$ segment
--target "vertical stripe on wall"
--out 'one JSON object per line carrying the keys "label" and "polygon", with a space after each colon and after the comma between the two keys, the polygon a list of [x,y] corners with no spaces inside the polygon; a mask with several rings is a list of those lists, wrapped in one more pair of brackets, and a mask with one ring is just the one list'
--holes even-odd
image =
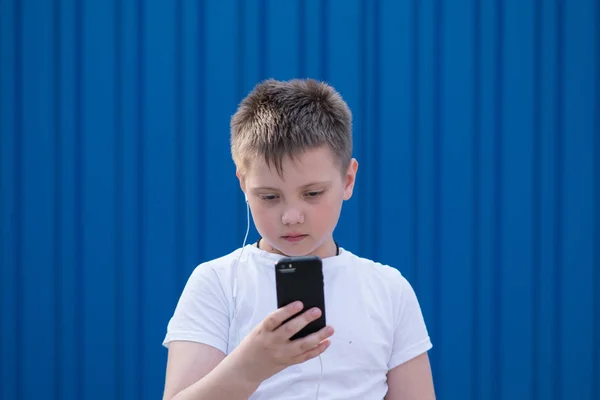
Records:
{"label": "vertical stripe on wall", "polygon": [[[532,276],[532,235],[531,216],[534,211],[531,207],[533,176],[531,166],[534,124],[533,120],[534,98],[533,91],[534,73],[534,26],[535,14],[532,1],[524,3],[512,0],[505,0],[503,10],[503,55],[501,65],[503,77],[501,106],[502,114],[502,169],[500,181],[502,196],[501,260],[499,275],[502,283],[500,294],[503,305],[500,320],[502,350],[500,354],[500,366],[503,387],[515,388],[509,394],[518,398],[531,398],[532,372],[531,350],[534,344],[530,342],[532,306],[531,298]],[[519,129],[523,129],[519,136],[511,134]],[[515,365],[513,359],[520,357],[520,363]],[[518,220],[519,230],[513,228]],[[509,190],[521,195],[513,196]],[[520,55],[512,58],[510,54]],[[521,99],[518,103],[513,98]],[[506,302],[509,297],[512,303]]]}
{"label": "vertical stripe on wall", "polygon": [[[80,152],[82,170],[81,174],[83,239],[82,246],[84,272],[82,282],[83,324],[82,328],[84,332],[83,387],[84,397],[93,392],[97,396],[108,397],[113,396],[115,384],[115,372],[106,374],[102,383],[95,379],[102,365],[114,365],[116,338],[109,334],[100,342],[97,332],[115,330],[116,316],[111,312],[102,311],[114,309],[117,276],[113,275],[115,218],[114,198],[116,190],[114,181],[115,137],[111,132],[115,126],[115,110],[111,103],[115,98],[114,56],[115,52],[114,2],[97,3],[90,2],[83,5],[82,12],[82,46],[81,50],[82,80],[82,121],[80,134],[82,138]],[[94,202],[102,206],[93,207]]]}
{"label": "vertical stripe on wall", "polygon": [[83,67],[83,3],[75,1],[74,22],[75,26],[74,47],[75,77],[74,84],[75,88],[74,105],[74,149],[73,153],[74,161],[74,240],[75,266],[74,270],[75,280],[75,320],[74,325],[75,331],[76,365],[75,382],[76,388],[75,393],[78,398],[85,397],[84,380],[85,345],[84,314],[85,306],[83,297],[84,291],[83,287],[85,270],[84,257],[84,220],[83,211],[85,198],[83,188],[83,128],[84,117],[82,113],[83,109]]}
{"label": "vertical stripe on wall", "polygon": [[410,243],[410,257],[412,284],[415,288],[419,288],[419,262],[418,258],[419,252],[419,245],[418,241],[419,235],[419,201],[418,180],[419,174],[418,170],[419,162],[418,154],[419,132],[420,128],[419,119],[420,111],[419,107],[420,103],[420,93],[419,89],[420,75],[419,29],[420,13],[420,0],[413,0],[411,4],[412,10],[412,18],[410,22],[411,29],[410,36],[410,53],[408,61],[411,65],[409,82],[410,92],[410,98],[405,107],[409,109],[410,115],[409,120],[410,125],[409,129],[410,135],[410,149],[405,156],[411,160],[410,165],[411,176],[410,177],[410,195],[411,199],[410,208],[410,214],[407,219],[410,223],[411,229],[406,238]]}
{"label": "vertical stripe on wall", "polygon": [[[435,7],[434,0],[420,2],[419,9],[418,34],[416,38],[419,47],[418,100],[418,127],[416,148],[417,152],[415,156],[418,161],[416,178],[419,204],[417,210],[418,227],[416,240],[418,244],[417,264],[416,266],[418,279],[416,288],[432,341],[435,346],[439,346],[439,338],[437,334],[437,295],[435,291],[435,239],[435,213],[434,194],[435,190],[434,143],[436,101],[434,96],[436,79],[435,34]],[[440,352],[432,351],[431,358],[433,373],[437,384],[440,368]],[[402,273],[402,265],[397,266]]]}
{"label": "vertical stripe on wall", "polygon": [[23,43],[22,26],[23,12],[21,3],[17,2],[14,6],[14,75],[15,85],[14,90],[15,117],[13,161],[14,181],[14,209],[13,230],[15,238],[14,250],[14,268],[15,290],[14,301],[15,307],[14,336],[16,352],[15,373],[15,392],[17,400],[21,400],[23,384],[23,359],[18,355],[23,353],[23,287],[24,283],[23,270],[23,214],[22,210],[23,184],[22,175],[23,107],[22,101],[23,93],[22,67],[23,63],[22,47]]}
{"label": "vertical stripe on wall", "polygon": [[[440,391],[452,393],[461,398],[468,398],[471,394],[473,335],[471,330],[473,310],[471,302],[472,278],[471,256],[472,236],[472,201],[473,151],[472,146],[474,134],[472,101],[475,82],[471,78],[474,74],[474,52],[473,43],[474,27],[473,8],[466,7],[471,2],[464,2],[453,5],[442,3],[439,17],[440,37],[439,57],[443,60],[439,68],[439,111],[438,140],[439,152],[437,169],[439,186],[437,198],[439,239],[437,282],[439,289],[437,300],[437,312],[440,329],[437,333],[439,355],[438,371],[443,371]],[[468,374],[459,373],[452,367],[454,363],[452,353],[456,351],[464,355],[463,367]],[[456,319],[454,311],[463,308],[465,312],[461,319]],[[462,224],[461,236],[455,234],[455,227]],[[462,265],[459,270],[451,265]]]}
{"label": "vertical stripe on wall", "polygon": [[[188,50],[191,58],[195,59],[197,72],[190,74],[195,77],[197,83],[196,98],[196,107],[191,107],[197,115],[195,120],[191,127],[187,132],[190,140],[198,136],[201,138],[196,138],[196,146],[189,146],[194,152],[188,153],[189,168],[195,168],[195,174],[189,174],[197,179],[190,179],[186,181],[186,187],[194,188],[193,193],[196,195],[189,200],[193,201],[195,199],[197,203],[195,210],[198,217],[194,220],[197,225],[197,239],[189,244],[197,249],[193,256],[196,256],[189,261],[197,264],[205,255],[205,249],[204,245],[205,239],[208,234],[204,232],[203,228],[207,222],[204,213],[206,206],[205,196],[202,189],[206,186],[206,180],[203,167],[204,165],[205,147],[201,140],[202,134],[205,130],[204,123],[206,116],[206,105],[209,100],[206,96],[206,84],[205,80],[207,59],[206,52],[206,0],[201,0],[196,3],[198,8],[197,13],[197,20],[195,21],[196,41],[190,40],[192,44]],[[195,163],[190,161],[195,159]],[[195,53],[196,57],[192,57]]]}
{"label": "vertical stripe on wall", "polygon": [[[141,0],[137,0],[136,5],[135,25],[137,29],[136,34],[136,84],[135,88],[136,94],[135,101],[136,125],[135,136],[135,188],[135,223],[136,231],[135,236],[136,240],[135,244],[136,256],[135,260],[136,270],[136,285],[135,289],[136,307],[135,317],[136,321],[135,330],[135,337],[144,337],[144,317],[143,290],[142,286],[145,279],[145,263],[146,259],[145,252],[146,224],[144,218],[145,214],[144,185],[146,176],[144,168],[144,155],[146,116],[144,105],[146,80],[144,63],[145,55],[145,3]],[[136,388],[138,398],[145,398],[144,384],[145,370],[144,341],[135,340],[136,352]]]}
{"label": "vertical stripe on wall", "polygon": [[[375,13],[378,15],[373,40],[379,42],[378,47],[373,52],[377,54],[378,66],[372,71],[380,77],[373,77],[373,82],[379,81],[381,85],[378,89],[373,88],[373,101],[367,101],[373,114],[368,134],[374,131],[371,138],[373,145],[368,157],[376,164],[367,177],[362,168],[369,162],[359,158],[359,175],[357,186],[363,190],[365,182],[371,180],[373,174],[378,175],[379,186],[370,186],[376,190],[369,193],[375,213],[372,218],[378,220],[377,243],[373,242],[373,247],[380,260],[397,268],[413,283],[415,278],[411,250],[413,243],[411,235],[413,216],[413,197],[412,186],[414,179],[413,149],[415,110],[412,97],[416,92],[417,85],[413,77],[416,72],[412,67],[411,54],[414,50],[414,29],[416,25],[412,17],[414,6],[411,2],[384,1],[379,4]],[[384,100],[394,98],[394,102]],[[395,232],[392,234],[382,234],[385,232]]]}
{"label": "vertical stripe on wall", "polygon": [[362,233],[362,238],[359,242],[357,250],[371,259],[372,255],[371,241],[372,237],[371,225],[372,221],[371,215],[373,210],[368,201],[368,197],[372,190],[371,172],[373,164],[368,165],[369,136],[374,135],[376,132],[368,132],[368,115],[367,108],[372,99],[367,89],[367,70],[369,62],[372,58],[372,55],[367,53],[367,25],[370,13],[364,0],[360,0],[358,4],[358,9],[359,17],[357,22],[358,28],[358,39],[357,43],[359,64],[358,81],[358,101],[356,113],[360,118],[354,117],[354,135],[356,144],[353,148],[362,164],[361,173],[358,177],[363,176],[362,182],[362,186],[357,187],[357,198],[361,212],[358,213],[358,231]]}
{"label": "vertical stripe on wall", "polygon": [[470,299],[473,309],[471,324],[472,343],[471,360],[471,390],[470,395],[471,399],[480,398],[483,387],[481,383],[482,376],[481,347],[482,341],[480,337],[482,332],[481,325],[482,318],[480,316],[482,308],[479,300],[482,296],[481,285],[482,249],[481,230],[481,198],[482,176],[481,170],[482,162],[482,154],[481,150],[482,136],[481,124],[482,96],[481,72],[482,64],[481,51],[482,35],[481,16],[482,9],[481,0],[474,0],[473,7],[473,32],[472,36],[473,44],[473,56],[472,60],[473,82],[472,111],[472,137],[471,200],[472,204],[471,223],[472,244],[470,257],[471,269],[471,281],[472,285]]}
{"label": "vertical stripe on wall", "polygon": [[554,264],[555,272],[554,279],[555,311],[554,338],[553,387],[554,399],[562,398],[562,331],[561,327],[562,321],[562,287],[561,283],[563,271],[562,264],[563,207],[562,203],[563,189],[563,149],[564,145],[563,138],[563,91],[564,83],[563,79],[564,23],[564,7],[563,2],[559,0],[557,4],[556,19],[556,58],[555,63],[556,67],[555,112],[555,134],[554,193],[555,207],[554,214],[555,218],[554,245],[555,253]]}
{"label": "vertical stripe on wall", "polygon": [[114,187],[113,208],[114,206],[113,237],[114,254],[113,261],[113,273],[115,278],[114,285],[114,316],[115,320],[114,327],[115,342],[114,351],[114,368],[116,372],[114,376],[115,381],[113,395],[116,400],[123,400],[125,381],[123,375],[119,371],[125,370],[124,359],[125,350],[123,336],[125,326],[124,321],[124,314],[122,306],[126,295],[121,272],[124,268],[123,255],[125,247],[123,234],[124,228],[124,195],[123,191],[124,181],[123,173],[124,167],[124,156],[123,151],[124,147],[123,110],[123,76],[122,71],[123,57],[123,32],[124,14],[120,2],[116,0],[113,4],[114,20],[114,40],[113,44],[114,54],[113,72],[114,76],[114,136],[113,140],[114,148],[113,152],[114,162],[113,171]]}
{"label": "vertical stripe on wall", "polygon": [[173,198],[172,200],[175,205],[174,240],[173,267],[176,271],[173,288],[173,292],[178,292],[182,290],[181,282],[185,279],[187,271],[184,266],[186,249],[184,240],[185,232],[184,217],[185,205],[184,174],[184,93],[183,88],[185,75],[184,72],[184,36],[183,32],[185,28],[184,21],[185,6],[183,0],[177,0],[175,4],[175,18],[174,22],[175,32],[174,38],[175,54],[175,64],[174,68],[175,80],[174,103],[175,125],[174,129],[175,139],[175,149],[174,153],[175,171]]}
{"label": "vertical stripe on wall", "polygon": [[[0,190],[1,195],[0,220],[1,227],[0,260],[0,355],[0,393],[15,397],[15,373],[16,355],[14,337],[15,331],[14,282],[14,252],[15,248],[14,227],[14,177],[13,144],[14,136],[3,133],[14,131],[15,127],[15,106],[13,101],[15,96],[14,70],[15,61],[3,62],[0,71]],[[5,4],[0,15],[0,60],[8,60],[13,58],[15,53],[13,46],[15,41],[14,34],[15,13],[11,5]],[[6,343],[12,343],[9,347]]]}
{"label": "vertical stripe on wall", "polygon": [[378,206],[378,201],[377,188],[381,187],[381,176],[382,166],[379,156],[381,152],[381,80],[379,72],[381,69],[381,51],[382,31],[381,27],[382,13],[381,2],[374,2],[369,4],[373,6],[372,16],[372,29],[373,31],[371,40],[373,65],[371,74],[372,78],[371,82],[373,99],[371,103],[371,122],[370,127],[371,135],[369,135],[371,142],[370,160],[374,167],[370,177],[374,190],[370,193],[371,199],[371,205],[375,211],[372,216],[371,237],[371,243],[372,259],[381,259],[381,250],[380,246],[381,236],[381,220],[383,217],[381,210]]}
{"label": "vertical stripe on wall", "polygon": [[60,313],[62,317],[62,328],[57,338],[61,341],[60,352],[62,369],[57,371],[60,381],[55,384],[60,387],[61,398],[71,399],[77,396],[75,392],[82,387],[73,381],[82,377],[81,373],[83,353],[79,344],[83,339],[80,333],[81,320],[78,313],[80,309],[81,297],[77,295],[81,287],[77,283],[79,250],[76,233],[76,191],[75,178],[77,174],[75,148],[78,121],[74,112],[80,99],[77,93],[80,80],[76,79],[78,71],[76,45],[76,8],[74,2],[62,0],[59,10],[61,25],[59,30],[60,36],[60,98],[60,131],[55,133],[60,136],[60,147],[56,150],[60,156],[60,191],[60,216],[59,227],[61,240],[60,249],[54,249],[61,254],[60,277]]}
{"label": "vertical stripe on wall", "polygon": [[537,339],[540,334],[540,325],[541,321],[539,317],[541,307],[539,282],[541,278],[541,240],[540,236],[541,218],[541,208],[537,206],[541,201],[541,117],[541,75],[542,71],[541,56],[541,22],[542,4],[541,0],[536,0],[534,4],[533,39],[533,103],[532,124],[533,144],[531,162],[531,167],[533,176],[531,212],[532,236],[532,299],[533,309],[531,321],[532,367],[532,377],[531,398],[535,400],[540,399],[539,383],[540,379],[540,362],[541,346]]}
{"label": "vertical stripe on wall", "polygon": [[476,350],[479,362],[478,385],[480,391],[475,398],[486,397],[493,398],[494,382],[497,377],[493,373],[493,355],[494,351],[493,336],[494,297],[495,283],[493,276],[493,248],[494,244],[493,231],[493,220],[495,213],[495,204],[493,171],[495,159],[494,130],[496,126],[494,118],[496,111],[494,93],[496,85],[495,69],[497,65],[495,45],[496,19],[496,2],[481,1],[479,13],[480,41],[476,51],[479,55],[479,113],[480,117],[478,126],[480,142],[478,148],[473,150],[479,154],[478,181],[480,186],[477,194],[480,213],[477,231],[479,257],[477,279],[474,283],[477,287],[477,309],[478,313],[475,317],[479,323],[476,334],[479,346]]}
{"label": "vertical stripe on wall", "polygon": [[[7,260],[5,246],[6,239],[5,238],[4,216],[5,204],[4,196],[0,196],[0,265],[7,265]],[[4,116],[3,109],[4,105],[3,102],[2,93],[4,93],[4,80],[5,74],[0,68],[0,121],[3,121]],[[4,193],[8,191],[5,187],[4,171],[5,169],[1,161],[0,162],[0,193]],[[3,51],[4,34],[3,29],[0,29],[0,58],[4,57]],[[5,160],[4,151],[4,141],[2,137],[0,137],[0,160]],[[0,318],[0,342],[2,341],[5,323],[4,318]],[[0,313],[4,314],[4,299],[2,295],[0,295]],[[0,377],[4,376],[3,371],[4,367],[3,362],[0,362]],[[4,383],[0,378],[0,393],[4,393]],[[0,26],[5,24],[0,15]],[[4,129],[0,124],[0,132]],[[0,285],[0,293],[3,289]],[[0,275],[0,279],[2,279],[3,275]],[[2,347],[0,347],[0,352],[2,352]]]}
{"label": "vertical stripe on wall", "polygon": [[331,45],[329,27],[329,18],[330,2],[332,0],[322,0],[320,8],[320,12],[321,16],[320,21],[321,43],[320,50],[320,79],[326,81],[330,80],[329,65],[329,57],[330,59],[329,50]]}
{"label": "vertical stripe on wall", "polygon": [[360,4],[359,43],[359,49],[360,71],[358,87],[360,100],[357,112],[357,129],[355,147],[361,150],[359,162],[361,166],[357,189],[359,206],[361,210],[359,214],[358,227],[363,236],[359,243],[358,251],[370,259],[378,258],[378,216],[377,199],[375,195],[379,180],[380,150],[379,130],[377,123],[380,116],[379,111],[379,102],[380,98],[377,80],[378,74],[373,71],[380,71],[379,65],[381,56],[379,51],[380,7],[379,2],[369,2],[361,0]]}
{"label": "vertical stripe on wall", "polygon": [[[246,209],[229,152],[229,120],[241,100],[259,80],[310,77],[327,81],[338,90],[353,112],[355,153],[360,165],[354,197],[346,203],[334,236],[343,248],[398,268],[417,293],[434,346],[430,354],[438,397],[482,398],[593,399],[600,397],[600,229],[600,7],[597,1],[561,2],[498,0],[428,1],[302,0],[288,2],[240,0],[160,3],[155,1],[97,3],[83,0],[56,0],[43,6],[13,0],[0,3],[0,399],[148,398],[161,395],[167,352],[161,345],[168,322],[192,270],[201,263],[232,251],[242,243],[246,228]],[[252,225],[248,242],[259,236]]]}
{"label": "vertical stripe on wall", "polygon": [[[593,246],[594,252],[594,269],[595,273],[594,288],[600,288],[600,74],[596,74],[595,81],[595,114],[594,153],[594,238]],[[593,389],[593,398],[600,398],[600,341],[595,340],[593,353],[594,365],[592,373]],[[596,18],[595,22],[596,32],[595,36],[596,40],[595,45],[595,66],[596,72],[600,67],[600,4],[596,3],[596,8],[595,12]],[[594,324],[594,338],[600,337],[600,290],[595,290],[595,306],[593,318]]]}
{"label": "vertical stripe on wall", "polygon": [[502,386],[505,372],[501,368],[501,350],[503,346],[502,337],[501,315],[503,311],[502,296],[503,285],[502,276],[502,235],[502,209],[502,194],[503,129],[504,123],[503,116],[503,59],[504,13],[503,0],[497,0],[496,5],[495,37],[495,56],[496,64],[494,72],[494,104],[495,108],[494,119],[495,128],[493,132],[494,138],[494,149],[493,182],[494,186],[493,193],[494,199],[492,229],[493,246],[492,250],[493,302],[492,314],[493,318],[491,341],[495,345],[492,354],[492,374],[491,378],[492,386],[492,399],[497,400],[503,398]]}
{"label": "vertical stripe on wall", "polygon": [[[593,336],[593,301],[595,289],[593,285],[594,266],[593,261],[593,211],[594,164],[593,157],[594,129],[594,74],[599,72],[594,65],[595,35],[594,6],[598,1],[589,0],[578,2],[564,2],[563,59],[563,121],[561,134],[563,146],[562,194],[563,240],[561,259],[563,270],[561,281],[562,287],[562,341],[561,346],[563,366],[562,377],[562,397],[588,398],[592,396],[592,382],[583,376],[570,372],[580,368],[585,371],[593,371],[593,342],[598,339]],[[590,319],[590,326],[582,330],[580,321]],[[580,276],[587,276],[589,280],[581,281]]]}
{"label": "vertical stripe on wall", "polygon": [[[444,14],[441,0],[433,0],[432,36],[433,46],[433,71],[432,132],[432,220],[431,244],[433,251],[431,262],[433,275],[431,275],[433,295],[433,313],[430,319],[432,336],[439,344],[444,336],[441,317],[442,297],[441,273],[442,247],[441,243],[442,193],[441,189],[442,145],[442,128],[443,103],[442,98],[444,81],[442,74],[445,62],[442,54],[443,50]],[[438,371],[443,371],[443,352],[439,351],[434,354],[433,360],[437,366]],[[440,391],[444,393],[445,374],[437,373],[436,377]]]}
{"label": "vertical stripe on wall", "polygon": [[62,385],[63,379],[62,375],[64,351],[62,339],[63,335],[64,319],[62,311],[63,297],[64,290],[62,284],[63,276],[62,272],[63,260],[62,247],[63,243],[61,226],[62,218],[62,173],[62,158],[61,99],[60,95],[62,86],[61,75],[62,68],[61,63],[62,52],[61,45],[61,6],[59,1],[55,0],[53,6],[53,31],[52,35],[53,53],[53,85],[52,89],[53,119],[53,162],[53,218],[52,222],[53,232],[53,241],[52,245],[53,257],[52,267],[54,274],[53,286],[54,294],[54,319],[56,326],[53,346],[55,350],[53,371],[55,375],[54,380],[54,399],[64,398]]}
{"label": "vertical stripe on wall", "polygon": [[554,392],[552,388],[555,350],[555,319],[559,311],[554,309],[556,299],[554,283],[556,279],[554,233],[557,228],[555,206],[554,172],[556,137],[555,117],[556,112],[557,66],[556,56],[557,48],[556,36],[557,19],[557,8],[555,3],[545,3],[540,10],[541,16],[541,35],[543,39],[541,43],[541,63],[543,67],[540,75],[541,83],[541,131],[547,133],[541,137],[540,149],[542,166],[541,171],[541,197],[542,201],[537,207],[541,213],[540,230],[540,263],[543,267],[543,279],[539,280],[540,303],[547,306],[541,308],[538,316],[540,323],[539,335],[536,341],[540,347],[539,373],[541,382],[546,383],[538,385],[539,398],[554,398]]}
{"label": "vertical stripe on wall", "polygon": [[[598,321],[600,313],[600,295],[598,290],[600,279],[600,274],[599,270],[600,264],[599,250],[600,236],[600,227],[599,208],[598,203],[600,200],[599,178],[600,166],[599,156],[600,142],[600,75],[596,75],[594,82],[593,129],[593,232],[593,286],[594,290],[593,295],[593,337],[597,338],[600,331],[600,322]],[[593,341],[592,355],[593,359],[592,374],[592,397],[597,399],[600,395],[600,387],[598,381],[600,374],[600,347],[597,340]],[[600,32],[600,6],[596,1],[594,12],[594,26],[595,30],[594,51],[594,67],[597,69],[600,65],[600,39],[598,39]]]}
{"label": "vertical stripe on wall", "polygon": [[[247,84],[245,77],[245,50],[247,43],[245,38],[246,24],[245,18],[246,16],[245,0],[237,0],[236,5],[236,24],[237,28],[236,37],[236,69],[235,98],[238,99],[245,97],[246,92],[245,88]],[[247,232],[249,221],[249,211],[241,190],[237,197],[237,232]],[[303,2],[299,2],[298,12],[301,14],[302,6]],[[299,52],[303,48],[302,44],[299,40],[298,46]],[[299,53],[299,60],[304,58]]]}

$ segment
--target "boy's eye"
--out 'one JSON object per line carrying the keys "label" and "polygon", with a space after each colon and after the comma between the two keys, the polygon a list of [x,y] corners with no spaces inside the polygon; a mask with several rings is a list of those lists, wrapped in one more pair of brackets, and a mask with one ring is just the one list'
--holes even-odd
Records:
{"label": "boy's eye", "polygon": [[308,192],[306,195],[307,197],[312,198],[316,197],[322,194],[324,192],[322,191],[311,191],[313,192]]}
{"label": "boy's eye", "polygon": [[272,195],[268,194],[270,195],[260,195],[260,198],[263,200],[268,201],[272,201],[276,199],[277,199],[278,196],[276,195]]}

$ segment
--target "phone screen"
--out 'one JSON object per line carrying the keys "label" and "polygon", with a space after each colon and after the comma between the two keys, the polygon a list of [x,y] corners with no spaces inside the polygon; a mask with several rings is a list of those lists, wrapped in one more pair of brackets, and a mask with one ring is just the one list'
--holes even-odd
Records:
{"label": "phone screen", "polygon": [[305,256],[301,257],[286,257],[279,260],[275,266],[277,296],[278,308],[283,307],[295,301],[301,301],[305,307],[299,313],[289,318],[286,322],[311,308],[316,307],[322,310],[321,317],[316,320],[312,321],[299,332],[290,338],[292,340],[304,337],[325,327],[326,324],[322,262],[320,258],[316,256]]}

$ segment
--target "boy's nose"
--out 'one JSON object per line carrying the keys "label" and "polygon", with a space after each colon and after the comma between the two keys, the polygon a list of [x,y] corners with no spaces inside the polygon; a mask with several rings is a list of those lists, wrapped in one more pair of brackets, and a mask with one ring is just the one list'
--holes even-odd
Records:
{"label": "boy's nose", "polygon": [[282,222],[284,225],[299,224],[303,223],[304,221],[304,216],[298,209],[292,208],[285,211],[282,216]]}

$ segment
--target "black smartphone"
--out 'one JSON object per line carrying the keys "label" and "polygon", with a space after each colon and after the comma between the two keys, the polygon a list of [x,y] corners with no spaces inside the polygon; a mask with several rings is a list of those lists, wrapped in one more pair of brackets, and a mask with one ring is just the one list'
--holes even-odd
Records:
{"label": "black smartphone", "polygon": [[321,316],[308,324],[289,339],[293,340],[304,337],[325,327],[326,325],[325,310],[324,285],[321,259],[316,256],[302,256],[298,257],[286,257],[279,260],[275,266],[276,286],[278,309],[296,301],[301,301],[304,306],[301,311],[284,322],[284,323],[294,318],[298,315],[312,308],[316,307],[321,310]]}

